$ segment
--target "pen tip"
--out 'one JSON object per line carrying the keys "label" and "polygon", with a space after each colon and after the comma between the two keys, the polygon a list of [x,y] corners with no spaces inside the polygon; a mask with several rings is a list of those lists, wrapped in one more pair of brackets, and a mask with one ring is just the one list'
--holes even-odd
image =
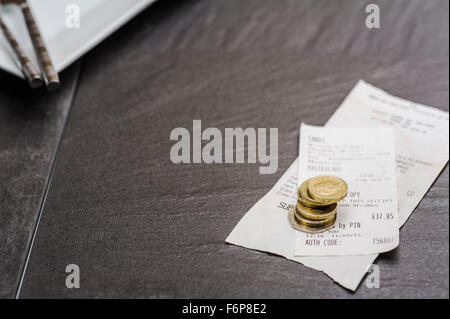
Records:
{"label": "pen tip", "polygon": [[61,85],[59,81],[51,81],[47,83],[47,91],[52,92],[57,91],[60,87]]}
{"label": "pen tip", "polygon": [[39,88],[42,86],[43,82],[41,78],[39,77],[35,78],[34,78],[29,81],[29,83],[30,87],[34,89]]}

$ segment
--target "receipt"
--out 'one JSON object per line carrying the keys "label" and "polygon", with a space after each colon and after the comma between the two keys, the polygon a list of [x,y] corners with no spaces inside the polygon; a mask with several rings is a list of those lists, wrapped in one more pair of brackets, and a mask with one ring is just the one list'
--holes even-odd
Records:
{"label": "receipt", "polygon": [[393,96],[363,81],[359,81],[335,113],[327,122],[326,126],[349,127],[377,127],[382,126],[395,128],[398,196],[399,206],[399,222],[400,226],[404,224],[446,164],[449,157],[449,113],[438,109],[416,103]]}
{"label": "receipt", "polygon": [[[395,145],[397,165],[397,191],[399,214],[399,226],[405,222],[433,182],[447,163],[449,154],[449,116],[447,112],[405,100],[391,95],[360,80],[325,126],[356,127],[374,127],[387,126],[395,128]],[[314,269],[322,271],[342,286],[351,290],[355,290],[377,256],[377,254],[354,256],[308,256],[300,257],[294,255],[295,230],[289,225],[287,214],[296,202],[298,158],[297,158],[268,193],[263,197],[245,214],[226,239],[226,242],[248,248],[272,253],[303,264]]]}
{"label": "receipt", "polygon": [[307,179],[324,174],[336,175],[345,180],[348,186],[348,193],[346,198],[338,203],[337,216],[334,228],[318,234],[310,234],[296,230],[294,255],[301,256],[365,255],[390,251],[399,245],[399,234],[394,137],[394,130],[390,128],[353,128],[319,127],[302,124],[300,128],[300,152],[299,157],[297,186]]}

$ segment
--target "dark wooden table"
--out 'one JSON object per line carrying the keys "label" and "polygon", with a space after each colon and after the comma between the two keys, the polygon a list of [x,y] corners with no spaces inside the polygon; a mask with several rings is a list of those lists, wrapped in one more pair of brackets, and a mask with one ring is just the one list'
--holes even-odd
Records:
{"label": "dark wooden table", "polygon": [[[162,298],[166,297],[375,298],[449,298],[449,170],[445,168],[402,230],[399,248],[378,258],[381,288],[369,290],[363,282],[355,294],[343,289],[322,273],[276,256],[225,244],[224,240],[246,211],[269,190],[296,157],[299,122],[323,125],[360,77],[396,95],[449,111],[449,5],[446,0],[348,1],[314,0],[271,1],[206,0],[172,3],[158,1],[62,74],[63,89],[56,94],[30,92],[22,81],[0,72],[0,298],[126,297]],[[193,119],[201,119],[204,127],[279,127],[279,169],[274,175],[258,175],[258,164],[173,164],[169,159],[171,130],[176,127],[191,128]],[[381,29],[366,29],[365,6],[377,2],[381,11]],[[65,285],[67,264],[78,264],[81,271],[81,289],[68,289]]]}

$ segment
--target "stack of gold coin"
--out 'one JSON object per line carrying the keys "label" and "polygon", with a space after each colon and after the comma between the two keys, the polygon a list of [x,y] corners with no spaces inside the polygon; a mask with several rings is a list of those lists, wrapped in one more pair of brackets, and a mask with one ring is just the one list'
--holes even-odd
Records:
{"label": "stack of gold coin", "polygon": [[289,217],[292,227],[303,232],[314,233],[319,233],[327,230],[333,227],[336,220],[337,212],[337,203],[346,197],[348,189],[346,182],[342,179],[338,177],[330,175],[321,175],[307,180],[302,183],[298,189],[298,200],[296,205],[289,213]]}

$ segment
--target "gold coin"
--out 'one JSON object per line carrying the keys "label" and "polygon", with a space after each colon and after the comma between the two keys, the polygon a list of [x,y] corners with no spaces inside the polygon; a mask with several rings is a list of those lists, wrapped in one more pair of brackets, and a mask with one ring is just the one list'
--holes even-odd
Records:
{"label": "gold coin", "polygon": [[299,201],[304,205],[313,208],[321,207],[325,205],[324,203],[315,200],[309,196],[307,189],[310,178],[302,183],[298,189],[298,201]]}
{"label": "gold coin", "polygon": [[335,219],[336,215],[336,211],[329,217],[327,219],[323,220],[313,220],[306,218],[303,216],[296,210],[296,212],[294,216],[297,221],[301,224],[310,227],[320,227],[324,226],[328,224],[333,220]]}
{"label": "gold coin", "polygon": [[295,207],[289,211],[288,214],[288,218],[291,225],[294,229],[304,232],[308,233],[313,234],[321,233],[330,229],[334,228],[334,224],[336,219],[336,215],[335,218],[327,225],[325,225],[321,227],[310,227],[303,225],[296,220],[295,218],[295,214],[296,210]]}
{"label": "gold coin", "polygon": [[330,175],[322,175],[310,179],[307,188],[308,193],[314,200],[329,204],[338,202],[346,197],[348,190],[346,182],[342,179],[338,177]]}
{"label": "gold coin", "polygon": [[303,216],[304,217],[311,220],[324,220],[329,219],[332,215],[336,213],[337,204],[336,203],[326,206],[324,206],[320,208],[311,208],[304,205],[300,202],[298,201],[296,206],[297,212]]}

